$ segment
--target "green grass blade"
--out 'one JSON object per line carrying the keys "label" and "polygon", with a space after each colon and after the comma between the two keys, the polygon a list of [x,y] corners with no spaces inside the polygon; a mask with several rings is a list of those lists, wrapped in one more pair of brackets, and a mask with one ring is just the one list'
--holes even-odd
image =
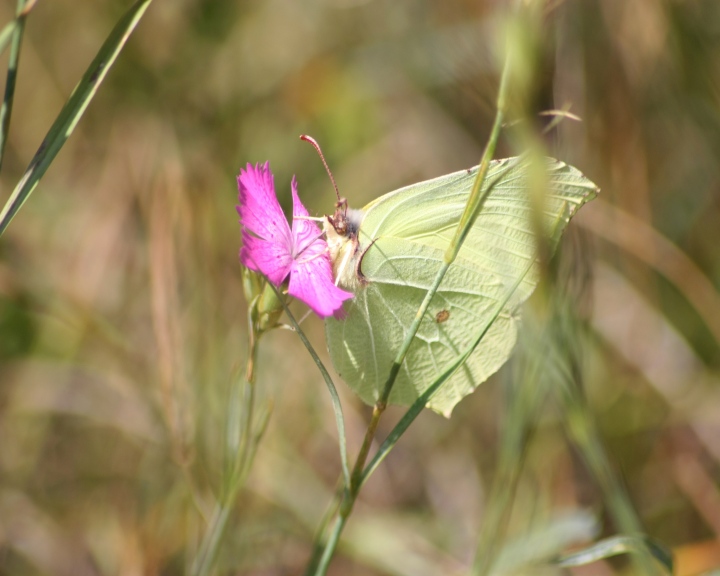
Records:
{"label": "green grass blade", "polygon": [[41,178],[73,131],[129,37],[150,4],[153,0],[138,0],[117,23],[102,46],[53,124],[21,179],[0,214],[0,235],[4,232],[12,219],[35,188]]}
{"label": "green grass blade", "polygon": [[619,535],[602,540],[582,550],[567,554],[555,559],[554,563],[562,567],[568,567],[585,565],[620,554],[649,552],[665,569],[668,574],[673,574],[673,559],[671,551],[656,541],[644,535]]}
{"label": "green grass blade", "polygon": [[14,19],[6,25],[0,32],[0,53],[4,52],[12,36],[13,31],[15,30],[18,25],[18,19]]}
{"label": "green grass blade", "polygon": [[505,59],[497,101],[497,109],[492,130],[480,161],[478,172],[465,208],[459,222],[453,239],[445,252],[443,263],[418,310],[414,320],[408,329],[403,342],[394,361],[387,381],[380,397],[379,403],[384,406],[389,399],[391,391],[403,363],[428,308],[450,266],[454,261],[470,230],[479,213],[483,203],[494,186],[490,186],[483,192],[482,187],[499,138],[505,113],[509,71],[509,59]]}
{"label": "green grass blade", "polygon": [[21,46],[26,16],[35,4],[35,0],[18,0],[16,18],[6,26],[0,33],[0,52],[4,51],[8,43],[12,41],[7,73],[5,91],[2,106],[0,110],[0,167],[4,156],[4,151],[7,140],[14,97]]}

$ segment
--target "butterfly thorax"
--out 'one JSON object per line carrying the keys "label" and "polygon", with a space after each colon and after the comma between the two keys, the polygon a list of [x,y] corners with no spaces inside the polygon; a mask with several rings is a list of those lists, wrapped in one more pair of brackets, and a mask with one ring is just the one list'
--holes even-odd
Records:
{"label": "butterfly thorax", "polygon": [[346,200],[342,199],[337,203],[335,213],[331,216],[326,216],[323,228],[326,235],[335,283],[342,288],[354,291],[363,283],[363,278],[358,269],[360,258],[360,248],[358,238],[360,225],[365,214],[360,210],[348,209]]}

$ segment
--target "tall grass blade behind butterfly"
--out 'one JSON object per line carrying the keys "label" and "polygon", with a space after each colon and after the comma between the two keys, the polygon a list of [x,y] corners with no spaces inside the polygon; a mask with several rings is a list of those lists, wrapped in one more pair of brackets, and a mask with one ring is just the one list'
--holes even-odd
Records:
{"label": "tall grass blade behind butterfly", "polygon": [[[360,211],[349,209],[347,201],[339,195],[335,211],[324,223],[336,284],[356,294],[344,307],[344,317],[326,319],[327,342],[335,369],[364,402],[374,405],[381,397],[394,360],[425,297],[442,265],[478,172],[478,166],[398,189],[369,203]],[[501,367],[511,354],[517,335],[520,305],[529,297],[539,280],[539,266],[533,265],[538,249],[536,205],[529,197],[530,160],[524,156],[492,161],[482,190],[486,198],[458,256],[443,279],[409,349],[388,399],[391,404],[411,405],[486,324],[492,323],[487,335],[464,366],[434,394],[426,406],[448,417],[456,404]],[[597,195],[597,187],[574,167],[548,157],[541,162],[547,185],[540,221],[540,231],[552,254],[565,227],[580,206]],[[499,317],[491,318],[490,313],[530,265],[530,272],[523,278]]]}

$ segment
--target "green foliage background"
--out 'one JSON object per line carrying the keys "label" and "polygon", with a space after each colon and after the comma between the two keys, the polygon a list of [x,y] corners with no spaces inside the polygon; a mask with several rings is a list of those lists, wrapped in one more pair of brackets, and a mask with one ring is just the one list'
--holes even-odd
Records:
{"label": "green foliage background", "polygon": [[[289,181],[296,173],[303,201],[316,215],[332,211],[334,195],[315,152],[296,138],[306,132],[320,141],[343,194],[356,207],[391,189],[476,164],[493,117],[505,3],[479,0],[267,0],[155,0],[68,143],[0,241],[0,574],[180,574],[190,565],[221,478],[231,384],[244,369],[247,334],[239,266],[235,176],[245,163],[270,160],[282,206],[290,204]],[[580,168],[604,193],[579,214],[564,252],[573,280],[571,298],[582,320],[587,393],[613,461],[649,534],[677,550],[678,573],[690,574],[720,563],[720,398],[720,257],[720,4],[713,0],[562,0],[545,3],[539,36],[528,39],[529,100],[533,113],[568,106],[583,122],[566,119],[544,136],[548,153]],[[508,369],[461,403],[450,421],[428,412],[420,418],[365,487],[333,569],[335,574],[432,574],[461,572],[471,560],[497,461],[497,443],[504,426]],[[259,403],[274,410],[252,473],[232,516],[217,568],[224,574],[298,574],[307,561],[313,536],[340,473],[331,402],[315,367],[292,332],[276,331],[262,339],[258,364]],[[101,43],[129,2],[40,1],[27,20],[10,135],[0,183],[4,202]],[[602,534],[613,534],[596,484],[564,434],[559,408],[548,400],[528,447],[508,533],[517,538],[541,522],[558,527],[573,509],[595,512]],[[341,385],[351,454],[361,441],[369,411]],[[322,324],[312,317],[303,324],[318,350],[324,353]],[[513,155],[513,128],[508,129],[499,156]],[[12,19],[15,1],[0,5],[0,23]]]}

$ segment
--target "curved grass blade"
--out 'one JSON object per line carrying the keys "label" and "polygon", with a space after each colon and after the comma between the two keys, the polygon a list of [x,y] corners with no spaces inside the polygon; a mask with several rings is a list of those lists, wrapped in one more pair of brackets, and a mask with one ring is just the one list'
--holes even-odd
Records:
{"label": "curved grass blade", "polygon": [[14,216],[33,191],[59,151],[71,134],[129,37],[150,4],[153,0],[138,0],[117,23],[102,46],[48,132],[23,176],[5,205],[0,216],[0,235],[4,232]]}
{"label": "curved grass blade", "polygon": [[548,570],[548,563],[570,547],[582,546],[596,537],[600,530],[600,520],[589,510],[580,508],[566,511],[558,511],[551,513],[549,517],[527,517],[530,523],[521,531],[508,538],[504,535],[493,552],[494,559],[489,573],[493,576],[508,575],[531,575],[558,576],[567,574],[565,570],[560,570],[555,566]]}
{"label": "curved grass blade", "polygon": [[568,567],[586,565],[604,559],[622,554],[649,552],[664,568],[668,574],[673,574],[674,563],[671,551],[662,544],[645,535],[619,535],[602,540],[582,550],[561,556],[555,559],[554,563],[562,567]]}
{"label": "curved grass blade", "polygon": [[4,156],[4,151],[8,135],[18,69],[21,45],[26,17],[35,4],[37,0],[18,0],[16,18],[4,27],[0,35],[0,52],[4,51],[8,43],[12,40],[10,57],[8,63],[5,91],[2,106],[0,110],[0,167]]}

